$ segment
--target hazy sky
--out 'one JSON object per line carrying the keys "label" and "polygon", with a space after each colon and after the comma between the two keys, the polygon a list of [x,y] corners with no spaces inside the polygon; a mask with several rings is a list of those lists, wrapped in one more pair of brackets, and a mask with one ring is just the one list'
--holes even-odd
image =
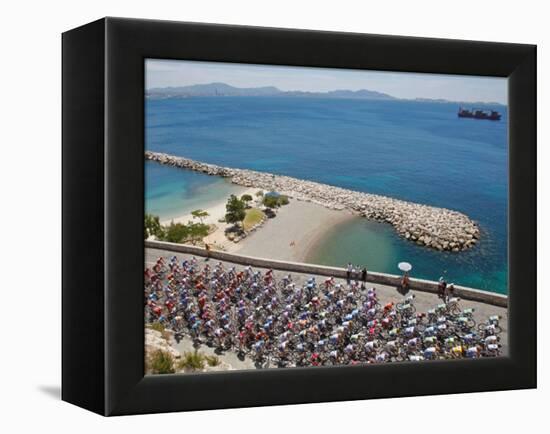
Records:
{"label": "hazy sky", "polygon": [[366,89],[385,93],[400,98],[440,98],[456,101],[507,103],[507,78],[432,74],[404,73],[326,68],[273,66],[229,63],[146,59],[146,90],[157,87],[180,86],[221,82],[237,87],[251,87],[274,86],[284,91],[296,90],[305,91],[327,91],[339,89],[357,90]]}

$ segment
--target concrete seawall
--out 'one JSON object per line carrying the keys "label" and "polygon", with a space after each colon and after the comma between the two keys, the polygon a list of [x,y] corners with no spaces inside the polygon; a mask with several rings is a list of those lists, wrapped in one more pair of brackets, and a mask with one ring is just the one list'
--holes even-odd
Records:
{"label": "concrete seawall", "polygon": [[276,191],[294,198],[315,203],[331,209],[345,209],[366,218],[391,224],[400,236],[421,246],[442,251],[459,252],[473,247],[479,242],[480,230],[476,223],[463,213],[448,209],[415,203],[379,195],[350,190],[317,182],[263,172],[219,166],[172,155],[145,151],[145,159],[163,164],[204,173],[209,175],[230,178],[233,183],[247,187]]}
{"label": "concrete seawall", "polygon": [[[340,278],[346,278],[346,270],[342,268],[311,264],[281,261],[240,255],[211,249],[209,256],[214,259],[255,267],[266,268],[315,275],[332,276]],[[508,297],[504,295],[455,285],[455,294],[461,298],[507,308],[508,302]],[[157,241],[145,241],[145,247],[149,248],[194,255],[204,257],[206,253],[205,249],[201,247]],[[397,287],[400,283],[401,276],[368,271],[367,281],[371,283]],[[411,289],[432,293],[437,293],[438,286],[437,282],[419,279],[411,278],[410,283]]]}

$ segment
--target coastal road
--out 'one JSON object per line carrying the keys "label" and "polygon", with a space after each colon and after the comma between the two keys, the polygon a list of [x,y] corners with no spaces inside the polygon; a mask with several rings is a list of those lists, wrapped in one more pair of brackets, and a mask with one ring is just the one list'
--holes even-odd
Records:
{"label": "coastal road", "polygon": [[[477,325],[482,322],[492,315],[498,315],[502,317],[500,324],[502,328],[501,338],[502,350],[503,355],[508,356],[508,313],[506,308],[469,300],[461,300],[460,303],[461,308],[475,308],[474,317]],[[415,290],[411,290],[408,294],[415,294],[415,299],[414,304],[418,312],[426,312],[442,302],[435,294]],[[175,255],[180,260],[189,259],[193,256],[188,254],[175,253],[171,251],[146,248],[145,253],[146,266],[151,267],[160,256],[169,258]],[[378,284],[372,284],[376,289],[378,297],[382,304],[390,302],[397,302],[403,299],[403,296],[397,292],[396,288]],[[294,282],[300,284],[306,281],[311,275],[303,274],[292,272],[291,274]],[[211,259],[210,264],[221,262],[227,267],[235,266],[239,270],[244,269],[245,266],[228,262]],[[285,271],[274,270],[274,275],[276,280],[289,273]],[[196,256],[199,264],[204,265],[206,261],[203,257]],[[316,279],[320,284],[327,278],[324,276],[320,276]],[[344,279],[336,279],[341,283],[345,283]],[[257,269],[264,271],[267,269],[255,267]]]}

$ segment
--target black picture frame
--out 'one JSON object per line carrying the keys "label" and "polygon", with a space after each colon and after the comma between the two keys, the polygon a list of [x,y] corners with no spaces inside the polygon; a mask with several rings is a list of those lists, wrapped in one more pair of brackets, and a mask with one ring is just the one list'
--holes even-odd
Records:
{"label": "black picture frame", "polygon": [[[105,18],[62,34],[63,193],[62,399],[103,415],[113,415],[394,397],[517,389],[536,387],[536,47],[531,45],[418,38],[112,18]],[[509,78],[509,357],[493,359],[335,367],[297,368],[184,375],[144,376],[143,270],[144,164],[144,58],[175,59],[359,69],[497,76]]]}

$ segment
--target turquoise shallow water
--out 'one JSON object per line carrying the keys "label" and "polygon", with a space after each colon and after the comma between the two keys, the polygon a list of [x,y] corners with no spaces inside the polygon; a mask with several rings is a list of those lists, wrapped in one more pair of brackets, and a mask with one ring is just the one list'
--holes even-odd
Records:
{"label": "turquoise shallow water", "polygon": [[[503,113],[503,121],[495,122],[457,118],[458,104],[405,101],[329,100],[319,98],[221,97],[154,100],[146,100],[146,148],[152,151],[165,152],[219,165],[263,171],[317,181],[338,186],[461,211],[479,223],[482,233],[481,243],[471,250],[457,254],[442,253],[419,247],[396,236],[391,226],[359,220],[334,228],[311,256],[311,261],[340,266],[350,261],[366,265],[370,270],[395,273],[397,262],[405,260],[414,264],[413,276],[436,279],[446,270],[448,280],[459,284],[507,294],[507,196],[508,192],[507,111],[503,106],[493,107]],[[146,199],[148,210],[160,209],[168,215],[176,213],[172,208],[194,208],[193,203],[228,195],[224,190],[228,183],[199,174],[195,177],[171,174],[171,168],[161,166],[151,171],[146,164],[147,186]]]}
{"label": "turquoise shallow water", "polygon": [[484,288],[498,292],[499,287],[489,287],[487,282],[496,282],[505,281],[506,277],[505,271],[482,272],[478,264],[479,259],[490,240],[485,239],[481,246],[472,250],[458,253],[429,250],[407,241],[397,235],[391,225],[384,223],[370,221],[358,216],[351,221],[333,227],[324,238],[311,248],[307,260],[317,264],[345,266],[341,252],[346,252],[345,258],[356,265],[365,266],[370,270],[396,274],[401,274],[397,267],[397,262],[408,261],[413,265],[412,275],[423,279],[436,280],[443,275],[450,282],[458,283],[476,288]]}
{"label": "turquoise shallow water", "polygon": [[239,195],[245,188],[237,186],[222,178],[209,176],[201,173],[161,165],[147,160],[145,164],[145,204],[146,212],[160,217],[161,221],[167,220],[188,214],[192,211],[200,208],[204,209],[216,204],[225,199],[231,194]]}

